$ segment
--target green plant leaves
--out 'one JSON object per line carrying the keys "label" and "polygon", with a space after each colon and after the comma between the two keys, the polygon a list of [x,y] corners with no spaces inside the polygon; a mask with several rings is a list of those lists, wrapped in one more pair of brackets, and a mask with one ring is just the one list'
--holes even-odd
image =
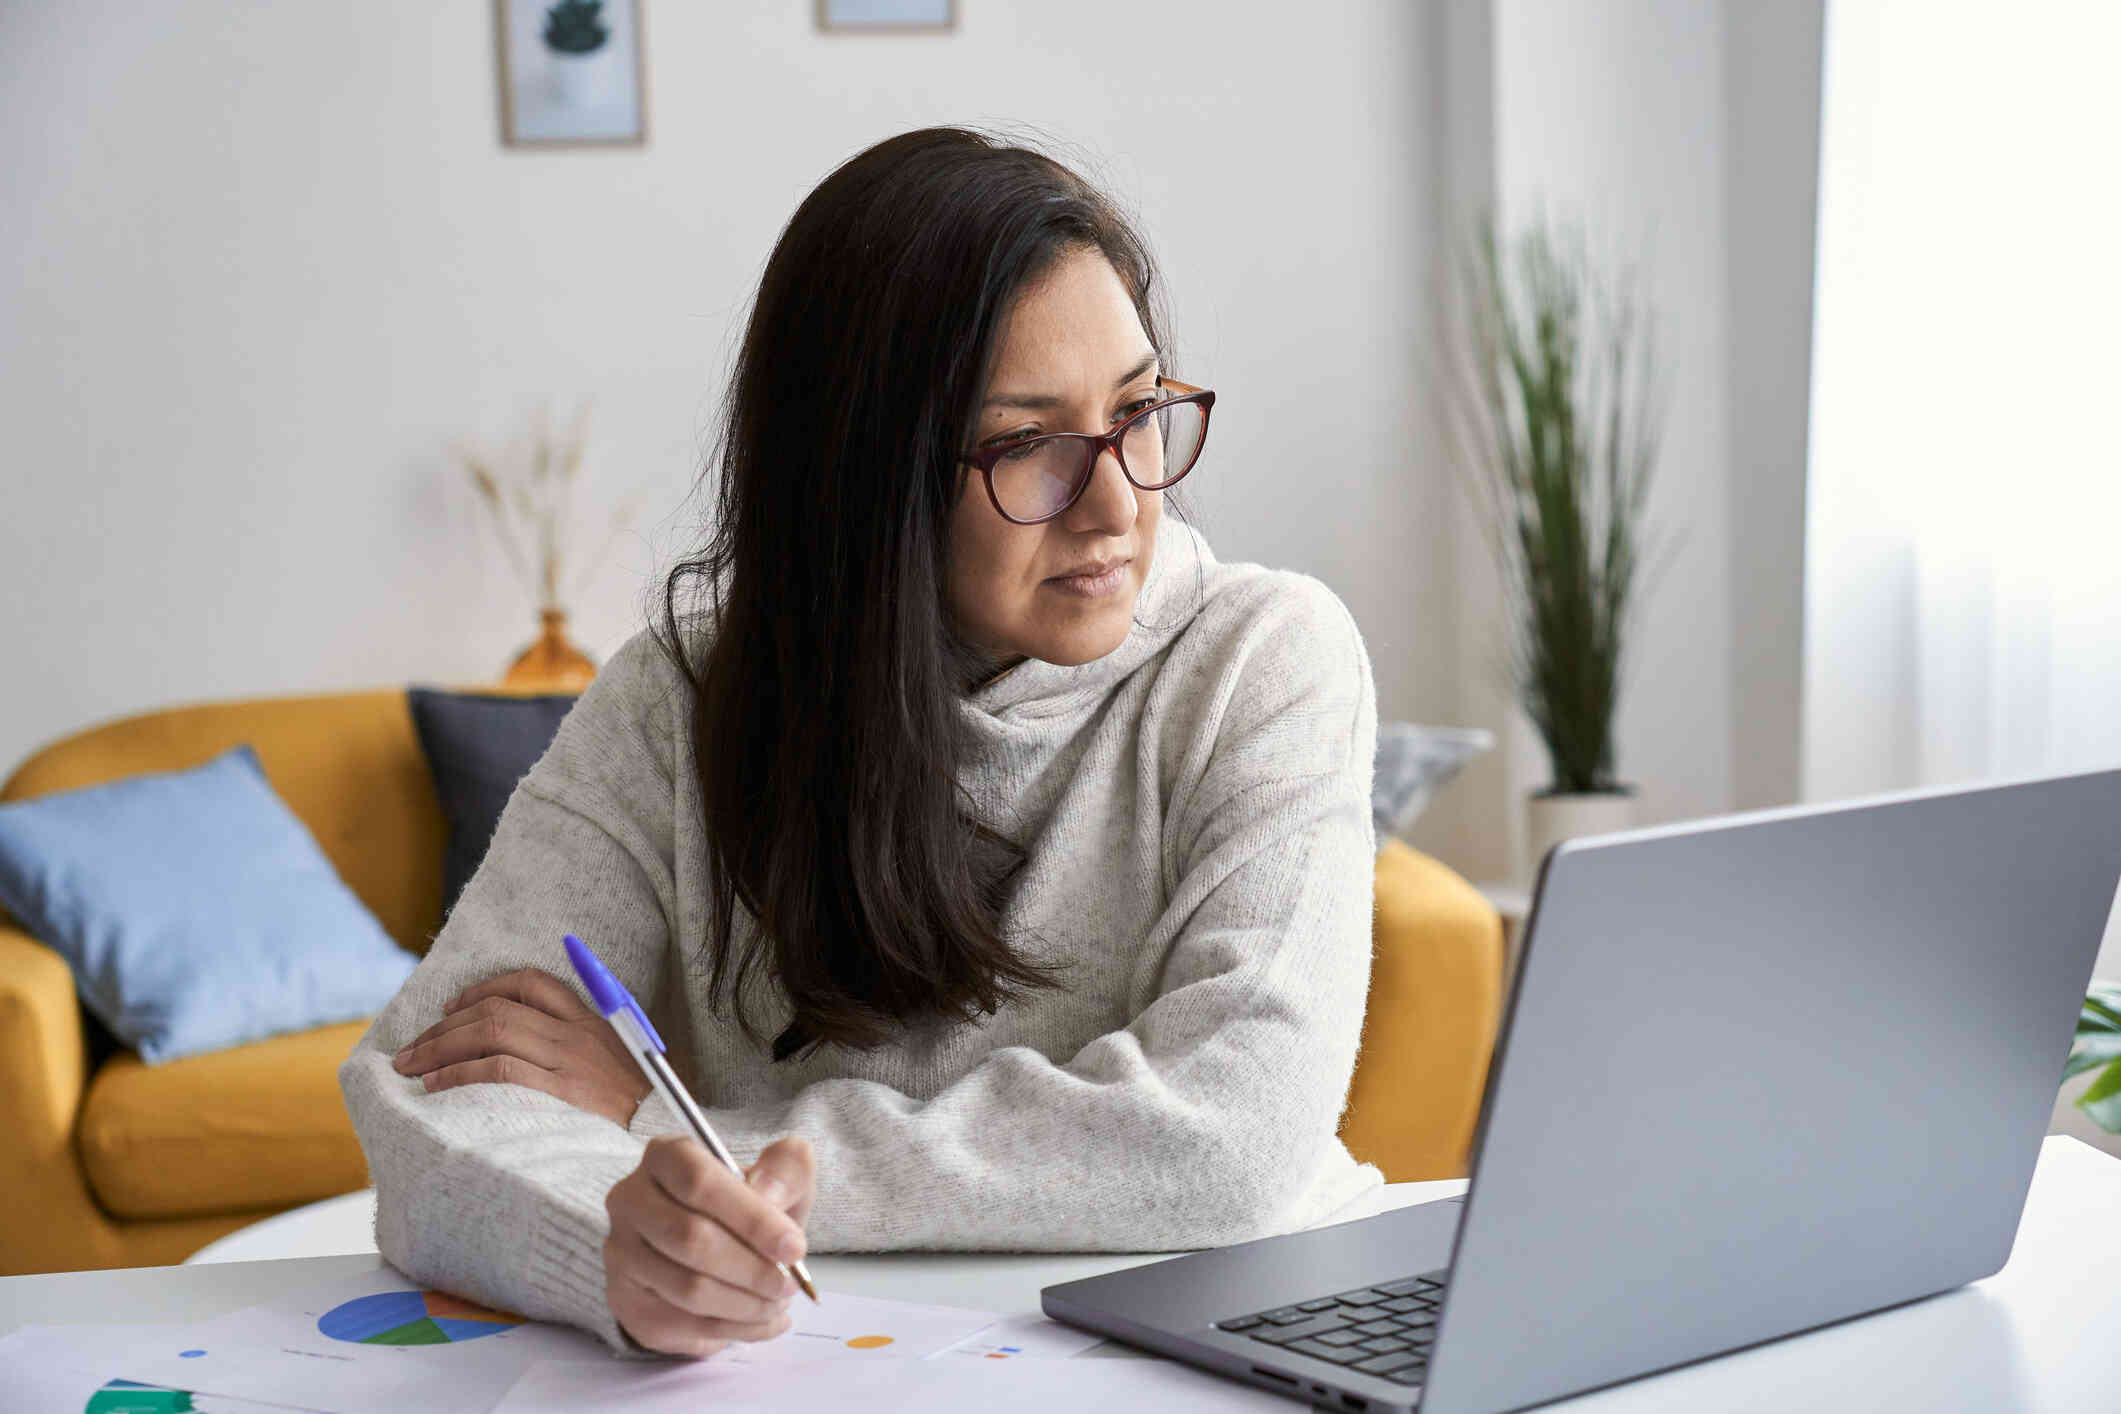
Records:
{"label": "green plant leaves", "polygon": [[1637,570],[1646,541],[1643,512],[1662,419],[1649,309],[1630,275],[1610,273],[1588,255],[1580,230],[1541,219],[1508,238],[1486,228],[1465,273],[1467,383],[1458,402],[1465,466],[1477,488],[1511,601],[1510,650],[1513,686],[1553,760],[1552,790],[1581,793],[1615,788],[1613,724],[1620,690],[1623,642],[1633,609]]}
{"label": "green plant leaves", "polygon": [[2107,1132],[2121,1133],[2121,984],[2095,982],[2088,991],[2064,1073],[2065,1079],[2099,1067],[2105,1067],[2074,1104]]}

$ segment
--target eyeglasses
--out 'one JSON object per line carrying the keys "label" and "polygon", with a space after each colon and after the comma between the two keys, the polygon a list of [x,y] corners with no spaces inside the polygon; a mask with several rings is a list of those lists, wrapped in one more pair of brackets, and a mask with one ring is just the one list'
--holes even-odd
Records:
{"label": "eyeglasses", "polygon": [[1031,525],[1054,519],[1069,509],[1087,488],[1099,457],[1110,449],[1129,483],[1141,490],[1161,490],[1174,484],[1189,472],[1199,457],[1216,393],[1160,377],[1159,388],[1176,395],[1148,405],[1105,434],[1051,433],[966,452],[960,460],[982,471],[994,509],[1014,524]]}

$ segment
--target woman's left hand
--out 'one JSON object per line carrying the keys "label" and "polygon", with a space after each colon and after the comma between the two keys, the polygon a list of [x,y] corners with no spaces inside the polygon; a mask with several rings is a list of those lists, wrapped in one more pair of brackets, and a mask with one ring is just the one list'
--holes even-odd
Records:
{"label": "woman's left hand", "polygon": [[445,1006],[445,1016],[397,1054],[393,1063],[400,1074],[423,1076],[429,1092],[475,1083],[512,1083],[536,1089],[627,1126],[651,1087],[609,1023],[585,1005],[571,988],[544,971],[522,968],[467,988]]}

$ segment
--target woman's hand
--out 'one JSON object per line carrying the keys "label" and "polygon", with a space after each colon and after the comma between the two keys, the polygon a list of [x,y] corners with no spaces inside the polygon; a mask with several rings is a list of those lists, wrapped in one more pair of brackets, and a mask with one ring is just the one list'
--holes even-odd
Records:
{"label": "woman's hand", "polygon": [[732,1340],[757,1341],[780,1335],[790,1327],[787,1306],[797,1287],[776,1265],[800,1261],[806,1249],[803,1231],[814,1189],[814,1159],[807,1141],[787,1137],[768,1147],[741,1180],[694,1139],[665,1135],[650,1142],[638,1167],[606,1194],[611,1229],[604,1245],[607,1302],[624,1332],[646,1349],[698,1358],[716,1353]]}
{"label": "woman's hand", "polygon": [[445,1016],[397,1054],[394,1063],[400,1074],[423,1076],[430,1092],[475,1083],[511,1083],[537,1089],[626,1126],[652,1087],[607,1021],[585,1005],[569,987],[544,971],[524,969],[497,976],[463,991],[445,1007]]}

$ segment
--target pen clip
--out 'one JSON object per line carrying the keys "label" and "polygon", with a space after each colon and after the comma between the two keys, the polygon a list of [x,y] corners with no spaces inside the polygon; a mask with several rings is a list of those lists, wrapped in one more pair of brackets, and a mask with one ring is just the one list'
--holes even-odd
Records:
{"label": "pen clip", "polygon": [[597,1008],[607,1019],[619,1011],[630,1011],[658,1053],[664,1053],[667,1049],[653,1026],[628,989],[614,976],[589,947],[573,934],[565,934],[562,941],[570,961]]}

